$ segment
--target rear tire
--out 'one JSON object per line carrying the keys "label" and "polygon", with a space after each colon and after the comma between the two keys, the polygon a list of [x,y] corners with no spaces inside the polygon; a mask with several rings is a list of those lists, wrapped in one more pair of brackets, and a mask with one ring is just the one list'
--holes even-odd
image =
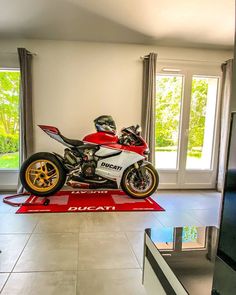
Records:
{"label": "rear tire", "polygon": [[39,196],[49,196],[54,194],[60,190],[63,186],[66,180],[66,174],[65,170],[59,160],[53,154],[44,152],[40,152],[33,155],[28,158],[22,165],[20,171],[20,179],[23,186],[27,191],[34,195]]}
{"label": "rear tire", "polygon": [[144,168],[145,168],[146,172],[148,175],[150,183],[148,188],[146,190],[142,190],[142,191],[131,186],[129,179],[137,170],[137,169],[132,166],[128,167],[125,171],[122,178],[121,182],[121,186],[124,192],[128,195],[133,198],[139,199],[143,199],[146,198],[156,192],[159,182],[159,176],[156,170],[151,164],[147,164]]}

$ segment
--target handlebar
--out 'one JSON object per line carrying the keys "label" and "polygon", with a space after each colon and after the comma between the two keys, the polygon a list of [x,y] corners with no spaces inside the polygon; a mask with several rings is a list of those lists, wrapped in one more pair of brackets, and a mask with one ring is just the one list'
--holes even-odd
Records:
{"label": "handlebar", "polygon": [[119,142],[124,145],[142,145],[142,139],[140,138],[141,134],[141,127],[138,125],[135,126],[134,125],[124,128],[121,130],[122,134],[119,139]]}
{"label": "handlebar", "polygon": [[121,132],[124,133],[129,133],[127,134],[131,133],[135,134],[139,136],[140,136],[141,131],[141,127],[138,125],[135,126],[133,125],[122,129]]}

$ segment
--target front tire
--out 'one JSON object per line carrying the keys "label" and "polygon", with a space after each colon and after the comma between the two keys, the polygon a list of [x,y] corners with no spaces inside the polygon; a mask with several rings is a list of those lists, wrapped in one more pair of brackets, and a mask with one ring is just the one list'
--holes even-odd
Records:
{"label": "front tire", "polygon": [[20,171],[20,179],[23,186],[27,191],[34,195],[39,196],[49,196],[54,194],[60,190],[63,186],[66,180],[66,173],[62,165],[58,159],[54,155],[50,153],[40,152],[42,153],[37,153],[29,157],[22,165]]}
{"label": "front tire", "polygon": [[156,170],[151,164],[147,164],[141,169],[144,169],[144,176],[142,180],[138,175],[138,170],[133,166],[128,167],[125,171],[122,178],[121,182],[121,186],[124,192],[128,195],[133,198],[142,199],[147,197],[153,194],[157,189],[159,182],[159,176]]}

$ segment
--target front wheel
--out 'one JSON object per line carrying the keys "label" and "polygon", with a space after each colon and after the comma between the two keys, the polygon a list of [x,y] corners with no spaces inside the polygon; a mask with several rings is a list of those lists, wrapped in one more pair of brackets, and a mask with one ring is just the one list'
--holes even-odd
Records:
{"label": "front wheel", "polygon": [[20,171],[20,179],[23,186],[27,191],[37,196],[48,196],[54,194],[61,189],[65,182],[66,178],[66,173],[62,165],[58,159],[54,155],[50,153],[36,153],[27,159],[22,165]]}
{"label": "front wheel", "polygon": [[134,166],[128,167],[124,173],[121,182],[121,186],[124,192],[128,194],[130,197],[135,198],[145,198],[153,194],[156,190],[158,186],[159,182],[159,178],[158,174],[156,170],[151,164],[147,164],[140,169],[142,169],[142,173],[140,173],[140,170],[135,168]]}

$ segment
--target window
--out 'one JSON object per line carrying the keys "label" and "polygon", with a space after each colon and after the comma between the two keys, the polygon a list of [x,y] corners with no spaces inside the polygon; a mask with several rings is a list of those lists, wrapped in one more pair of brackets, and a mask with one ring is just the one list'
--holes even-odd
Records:
{"label": "window", "polygon": [[0,169],[19,169],[19,86],[20,74],[19,70],[12,70],[0,69]]}
{"label": "window", "polygon": [[187,226],[185,226],[184,228],[183,226],[182,237],[182,249],[201,249],[205,248],[206,244],[206,227]]}
{"label": "window", "polygon": [[[212,157],[212,152],[214,136],[215,118],[216,105],[217,101],[218,77],[196,76],[192,76],[192,90],[190,112],[189,128],[184,132],[188,134],[187,159],[186,169],[211,169]],[[156,166],[160,169],[178,169],[178,164],[179,140],[181,116],[181,109],[184,78],[182,75],[167,75],[159,74],[156,78],[157,83],[156,106],[155,150],[156,154]]]}
{"label": "window", "polygon": [[215,188],[216,178],[217,174],[218,146],[219,131],[217,128],[219,121],[219,87],[221,80],[220,66],[201,62],[191,63],[168,63],[164,63],[157,64],[156,85],[155,116],[155,166],[159,171],[161,188]]}
{"label": "window", "polygon": [[176,169],[177,167],[178,154],[179,142],[179,133],[181,109],[183,86],[183,75],[164,75],[162,74],[157,76],[156,80],[157,85],[156,94],[156,111],[155,134],[155,144],[156,162],[157,160],[156,167],[163,169]]}
{"label": "window", "polygon": [[188,133],[187,163],[186,168],[189,169],[211,169],[212,163],[212,152],[214,139],[215,117],[217,99],[218,81],[218,77],[192,76],[192,91],[191,96],[190,117]]}
{"label": "window", "polygon": [[153,231],[153,239],[154,239],[159,242],[156,242],[155,245],[159,248],[157,249],[164,250],[173,250],[174,248],[174,228],[162,228],[162,230],[160,231]]}
{"label": "window", "polygon": [[207,244],[208,234],[207,227],[186,226],[184,227],[171,227],[163,228],[160,230],[151,230],[151,238],[154,242],[157,248],[163,252],[167,252],[171,251],[176,252],[192,250],[203,250],[207,248]]}

